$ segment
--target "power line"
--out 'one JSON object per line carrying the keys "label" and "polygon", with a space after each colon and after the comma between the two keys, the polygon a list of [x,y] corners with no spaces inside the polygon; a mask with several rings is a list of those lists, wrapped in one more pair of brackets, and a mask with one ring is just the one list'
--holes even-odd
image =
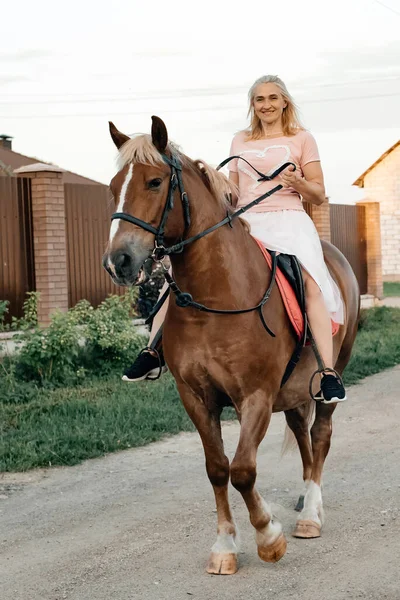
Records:
{"label": "power line", "polygon": [[[44,115],[33,114],[29,115],[0,115],[0,118],[5,119],[15,118],[16,119],[32,119],[30,118],[47,119],[63,118],[100,117],[131,116],[143,114],[147,114],[151,111],[147,110],[143,110],[111,113],[111,111],[104,113],[72,113]],[[381,94],[366,96],[356,96],[336,98],[325,98],[301,101],[301,105],[308,104],[318,104],[330,102],[334,102],[360,100],[366,100],[391,97],[400,96],[400,92]],[[220,111],[235,110],[244,110],[243,106],[233,105],[228,107],[219,105],[217,106],[189,108],[160,109],[160,113],[188,113]]]}
{"label": "power line", "polygon": [[[189,88],[171,91],[160,90],[132,95],[128,92],[122,93],[119,97],[108,93],[94,93],[80,94],[76,93],[54,94],[49,95],[45,94],[34,95],[28,94],[2,94],[3,98],[7,97],[26,98],[34,98],[34,100],[27,100],[21,102],[17,100],[0,101],[0,105],[22,105],[27,104],[31,105],[93,103],[110,102],[132,102],[152,100],[157,96],[157,100],[183,98],[201,96],[209,96],[232,95],[247,92],[247,86],[233,86],[235,87],[217,88]],[[342,87],[353,84],[378,83],[389,81],[398,81],[400,76],[389,76],[380,78],[349,80],[340,82],[316,83],[303,86],[297,89],[297,94],[311,88]],[[42,96],[49,98],[48,100],[35,100]],[[57,98],[55,101],[51,98]],[[293,86],[295,90],[297,86]]]}
{"label": "power line", "polygon": [[397,11],[391,7],[385,4],[379,0],[374,0],[375,2],[399,16],[400,16],[400,12]]}

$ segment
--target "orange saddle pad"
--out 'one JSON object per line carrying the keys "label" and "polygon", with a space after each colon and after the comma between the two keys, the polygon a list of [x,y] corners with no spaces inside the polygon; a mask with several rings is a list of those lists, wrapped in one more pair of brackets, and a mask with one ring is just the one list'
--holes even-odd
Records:
{"label": "orange saddle pad", "polygon": [[[278,266],[276,273],[276,280],[278,288],[281,294],[282,299],[289,318],[299,339],[301,339],[304,331],[304,319],[294,291],[290,284],[283,273]],[[258,245],[270,269],[272,265],[272,259],[270,254],[265,248],[260,240],[254,238]],[[332,335],[334,336],[337,332],[340,325],[332,321]]]}

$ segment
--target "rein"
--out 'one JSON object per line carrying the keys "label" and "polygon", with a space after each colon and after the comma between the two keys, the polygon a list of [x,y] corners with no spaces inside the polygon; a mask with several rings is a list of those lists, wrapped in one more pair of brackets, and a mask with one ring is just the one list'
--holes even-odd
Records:
{"label": "rein", "polygon": [[[232,221],[284,187],[280,184],[232,214],[228,214],[223,220],[197,234],[168,247],[164,243],[164,235],[167,219],[174,205],[174,193],[178,186],[183,208],[185,227],[185,233],[190,225],[190,207],[188,197],[184,189],[182,177],[182,165],[176,156],[168,157],[162,153],[163,161],[170,166],[171,172],[167,197],[160,223],[157,229],[148,223],[128,213],[121,212],[115,213],[111,216],[111,220],[120,219],[141,227],[155,236],[155,244],[151,259],[156,263],[162,264],[164,271],[164,276],[171,291],[176,295],[176,304],[180,307],[192,307],[201,311],[217,314],[243,314],[258,310],[263,326],[272,337],[276,336],[267,325],[262,310],[269,298],[275,281],[277,257],[275,252],[271,252],[272,261],[271,278],[269,285],[262,299],[257,305],[250,308],[234,310],[213,309],[195,301],[190,293],[182,292],[162,262],[166,256],[183,252],[185,246],[198,240],[227,224],[232,228]],[[231,156],[223,161],[217,168],[217,171],[235,158],[243,160],[261,177],[257,181],[271,181],[287,167],[292,165],[296,171],[294,163],[286,162],[270,175],[266,175],[258,171],[245,159],[240,156]],[[152,313],[152,317],[157,313],[166,297],[166,295],[157,303]]]}

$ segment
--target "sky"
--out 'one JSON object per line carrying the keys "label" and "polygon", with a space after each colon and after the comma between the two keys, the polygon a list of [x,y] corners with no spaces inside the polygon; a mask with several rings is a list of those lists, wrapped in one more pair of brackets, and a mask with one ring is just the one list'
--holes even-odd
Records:
{"label": "sky", "polygon": [[351,203],[363,198],[365,192],[351,185],[378,157],[400,138],[400,0],[301,0],[238,2],[234,0],[173,1],[115,0],[74,0],[61,4],[46,0],[20,0],[2,9],[3,22],[0,44],[0,132],[13,136],[13,150],[50,162],[107,184],[115,173],[115,149],[108,132],[109,119],[125,134],[150,132],[152,114],[160,116],[166,123],[170,137],[191,159],[201,158],[214,166],[227,157],[233,135],[247,125],[247,93],[254,80],[263,75],[276,73],[283,79],[299,107],[304,125],[314,134],[320,151],[327,192],[332,202]]}

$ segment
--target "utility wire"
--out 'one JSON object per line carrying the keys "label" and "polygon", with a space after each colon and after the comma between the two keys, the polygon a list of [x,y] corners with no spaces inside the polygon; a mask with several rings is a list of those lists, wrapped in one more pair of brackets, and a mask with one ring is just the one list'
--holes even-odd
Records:
{"label": "utility wire", "polygon": [[399,16],[400,16],[400,12],[397,11],[391,7],[385,4],[379,0],[374,0],[375,2]]}
{"label": "utility wire", "polygon": [[[58,118],[101,117],[105,116],[109,117],[148,114],[150,110],[137,110],[139,111],[115,112],[109,111],[106,113],[72,113],[60,114],[40,115],[36,114],[26,115],[0,115],[0,119],[8,119],[12,118],[19,119],[51,119]],[[391,97],[400,96],[400,92],[381,94],[366,96],[356,96],[336,98],[326,98],[310,100],[305,100],[301,102],[302,105],[309,104],[317,104],[329,102],[334,102],[360,100],[366,100]],[[160,108],[160,113],[182,113],[216,111],[239,110],[243,108],[237,105],[225,106],[218,105],[218,106],[191,108],[182,108],[166,109]]]}
{"label": "utility wire", "polygon": [[[236,86],[238,87],[214,88],[182,89],[169,92],[164,90],[131,95],[129,92],[123,93],[120,97],[106,93],[71,94],[72,93],[47,95],[45,94],[36,95],[24,94],[3,94],[2,97],[29,98],[33,98],[33,100],[20,101],[14,100],[0,101],[0,105],[22,105],[27,104],[31,105],[58,104],[94,103],[105,102],[134,102],[154,99],[156,96],[158,100],[182,98],[201,96],[209,96],[232,95],[247,92],[246,86]],[[343,82],[318,84],[317,83],[304,86],[298,89],[298,93],[311,88],[340,87],[353,84],[378,83],[389,81],[398,81],[400,76],[389,76],[389,77],[370,79],[349,80]],[[45,95],[50,100],[35,100]],[[57,99],[61,97],[69,99]],[[53,101],[52,98],[58,98]]]}

